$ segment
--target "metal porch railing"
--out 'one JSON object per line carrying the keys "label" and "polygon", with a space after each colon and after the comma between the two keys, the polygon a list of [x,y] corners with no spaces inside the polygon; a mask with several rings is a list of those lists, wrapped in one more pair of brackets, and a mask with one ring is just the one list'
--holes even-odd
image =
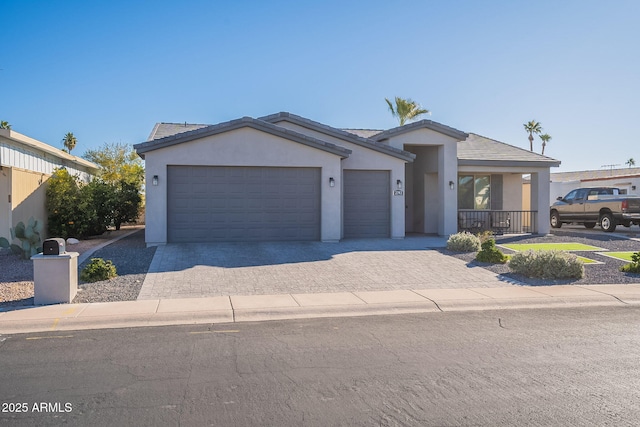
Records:
{"label": "metal porch railing", "polygon": [[504,234],[537,233],[537,211],[533,211],[479,210],[458,210],[458,231],[467,231],[475,234],[476,233],[486,231],[491,231],[497,234]]}

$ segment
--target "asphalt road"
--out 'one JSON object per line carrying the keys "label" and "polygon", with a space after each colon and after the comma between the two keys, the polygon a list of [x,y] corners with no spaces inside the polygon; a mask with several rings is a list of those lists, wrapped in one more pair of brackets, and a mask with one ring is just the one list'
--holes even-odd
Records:
{"label": "asphalt road", "polygon": [[195,426],[405,426],[512,426],[516,425],[573,426],[638,425],[640,418],[640,311],[636,308],[590,308],[582,309],[449,313],[253,323],[43,333],[0,337],[0,425]]}

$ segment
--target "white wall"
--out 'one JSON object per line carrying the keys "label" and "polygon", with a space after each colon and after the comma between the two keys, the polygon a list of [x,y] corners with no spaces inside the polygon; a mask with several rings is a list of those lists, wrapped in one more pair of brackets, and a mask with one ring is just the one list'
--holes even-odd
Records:
{"label": "white wall", "polygon": [[[166,185],[167,165],[228,166],[302,167],[321,167],[321,241],[339,241],[341,231],[341,164],[339,156],[270,134],[247,127],[148,152],[145,154],[146,176],[146,241],[148,245],[166,244],[167,238],[167,189]],[[159,177],[157,186],[151,185],[154,174]],[[331,176],[335,181],[335,187],[330,187],[328,183]]]}

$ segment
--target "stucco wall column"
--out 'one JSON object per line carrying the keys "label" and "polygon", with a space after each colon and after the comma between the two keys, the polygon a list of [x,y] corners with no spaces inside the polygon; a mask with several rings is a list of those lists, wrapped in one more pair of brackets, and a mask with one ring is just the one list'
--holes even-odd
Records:
{"label": "stucco wall column", "polygon": [[[438,163],[440,166],[438,176],[438,184],[440,196],[442,203],[440,207],[439,235],[446,236],[457,233],[457,172],[458,168],[457,163],[457,144],[445,144],[439,147],[438,154]],[[454,188],[450,189],[449,182],[454,181]]]}
{"label": "stucco wall column", "polygon": [[550,173],[549,169],[544,169],[531,174],[531,209],[538,212],[537,217],[537,229],[539,234],[547,234],[550,232],[549,213],[550,185]]}

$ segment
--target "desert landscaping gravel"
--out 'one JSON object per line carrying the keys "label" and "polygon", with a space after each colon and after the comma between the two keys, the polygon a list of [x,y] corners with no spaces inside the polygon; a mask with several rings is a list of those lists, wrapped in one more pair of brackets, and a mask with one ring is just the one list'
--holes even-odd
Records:
{"label": "desert landscaping gravel", "polygon": [[143,229],[133,234],[117,241],[97,251],[88,259],[79,266],[80,271],[89,263],[91,258],[101,258],[112,261],[116,268],[118,276],[110,280],[88,283],[80,283],[78,292],[73,302],[75,303],[123,301],[136,300],[157,247],[146,248]]}
{"label": "desert landscaping gravel", "polygon": [[[91,257],[102,257],[106,259],[111,255],[120,275],[126,275],[113,280],[113,283],[97,282],[93,284],[79,284],[79,292],[74,302],[85,302],[84,299],[91,302],[108,301],[117,301],[136,298],[139,291],[140,283],[135,291],[136,281],[143,280],[156,248],[146,249],[144,241],[144,230],[142,229],[133,234],[107,246],[94,253]],[[24,260],[7,250],[1,249],[0,254],[0,309],[19,306],[28,306],[33,305],[34,286],[33,281],[33,262],[29,260]],[[130,227],[124,227],[120,230],[108,232],[82,241],[77,244],[67,246],[67,251],[82,254],[111,240],[132,231]],[[120,254],[118,247],[124,248]],[[143,271],[141,280],[139,274]],[[86,288],[86,295],[82,295]],[[132,259],[122,259],[127,257]],[[80,267],[84,267],[84,262]]]}
{"label": "desert landscaping gravel", "polygon": [[[572,253],[603,263],[601,264],[585,264],[585,277],[581,279],[559,280],[547,280],[531,278],[512,273],[507,265],[478,263],[474,259],[476,253],[455,253],[445,250],[444,253],[466,261],[473,265],[477,265],[504,276],[532,286],[540,286],[560,284],[573,284],[577,285],[596,284],[627,284],[640,283],[640,274],[624,273],[618,270],[626,262],[598,254],[597,251],[577,251]],[[596,231],[588,234],[569,231],[555,230],[551,236],[496,236],[496,244],[511,243],[558,243],[565,242],[580,243],[600,247],[609,251],[640,251],[640,241],[620,238],[601,231]],[[499,247],[506,254],[512,254],[516,252]]]}

